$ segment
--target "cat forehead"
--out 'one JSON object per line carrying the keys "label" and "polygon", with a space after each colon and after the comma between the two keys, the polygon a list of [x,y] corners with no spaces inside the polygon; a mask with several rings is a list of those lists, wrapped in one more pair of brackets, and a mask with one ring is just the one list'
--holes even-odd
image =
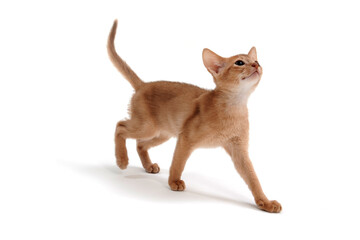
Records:
{"label": "cat forehead", "polygon": [[235,56],[237,57],[235,58],[245,60],[250,60],[249,56],[245,54],[240,54]]}
{"label": "cat forehead", "polygon": [[232,57],[228,58],[232,61],[240,60],[247,61],[251,61],[250,57],[248,55],[244,54],[239,54],[237,55],[236,55]]}

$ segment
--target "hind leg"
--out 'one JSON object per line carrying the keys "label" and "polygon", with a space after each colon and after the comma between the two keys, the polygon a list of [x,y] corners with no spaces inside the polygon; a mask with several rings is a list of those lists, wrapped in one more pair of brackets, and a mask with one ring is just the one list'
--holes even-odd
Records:
{"label": "hind leg", "polygon": [[156,130],[153,125],[148,123],[146,124],[140,124],[133,120],[128,120],[126,121],[122,121],[118,122],[116,126],[115,137],[115,150],[116,162],[118,166],[122,169],[126,169],[128,162],[128,158],[126,146],[126,138],[145,139],[149,139],[153,138],[156,134]]}
{"label": "hind leg", "polygon": [[161,135],[159,136],[154,138],[150,140],[144,140],[138,139],[137,142],[137,151],[141,160],[143,166],[146,172],[151,173],[158,173],[160,170],[159,166],[155,163],[152,163],[149,156],[148,151],[150,148],[161,144],[168,140],[171,137],[167,136]]}

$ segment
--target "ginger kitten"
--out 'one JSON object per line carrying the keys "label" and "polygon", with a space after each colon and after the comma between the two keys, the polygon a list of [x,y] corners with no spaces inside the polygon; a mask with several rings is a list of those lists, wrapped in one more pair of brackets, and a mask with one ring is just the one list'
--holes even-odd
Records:
{"label": "ginger kitten", "polygon": [[269,201],[263,192],[248,155],[249,128],[247,102],[249,96],[257,86],[262,76],[262,69],[257,60],[257,55],[255,47],[251,48],[248,54],[241,54],[228,58],[224,58],[205,48],[202,54],[204,65],[213,77],[216,88],[210,91],[188,84],[175,82],[161,81],[144,83],[120,57],[115,51],[114,42],[117,26],[117,20],[115,20],[108,38],[108,53],[113,64],[135,89],[135,93],[131,99],[130,110],[131,119],[117,122],[115,136],[115,152],[117,164],[121,169],[125,169],[128,164],[127,150],[125,144],[127,138],[137,139],[137,151],[146,172],[153,173],[159,173],[160,167],[149,159],[148,150],[152,147],[159,145],[172,137],[177,137],[177,142],[170,170],[170,175],[168,180],[171,190],[182,192],[185,188],[185,183],[181,178],[186,162],[193,150],[200,147],[215,147],[222,146],[231,157],[238,172],[248,185],[259,208],[268,212],[279,213],[283,207],[276,201]]}

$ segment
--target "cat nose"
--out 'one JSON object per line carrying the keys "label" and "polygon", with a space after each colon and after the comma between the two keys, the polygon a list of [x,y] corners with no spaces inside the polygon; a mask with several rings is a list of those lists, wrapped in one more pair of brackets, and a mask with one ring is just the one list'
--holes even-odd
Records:
{"label": "cat nose", "polygon": [[251,65],[251,66],[256,68],[257,70],[259,66],[260,65],[256,62]]}

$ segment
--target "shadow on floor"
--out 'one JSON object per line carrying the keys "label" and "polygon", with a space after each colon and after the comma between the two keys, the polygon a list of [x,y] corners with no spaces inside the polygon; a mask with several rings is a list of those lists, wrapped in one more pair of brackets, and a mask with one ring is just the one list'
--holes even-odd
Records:
{"label": "shadow on floor", "polygon": [[145,199],[149,201],[164,202],[172,202],[176,203],[192,201],[212,202],[219,202],[233,204],[246,208],[253,209],[258,209],[255,205],[251,204],[249,199],[229,190],[225,186],[200,175],[193,173],[188,173],[184,174],[184,180],[189,183],[186,190],[182,192],[171,191],[167,183],[168,173],[168,169],[161,169],[160,173],[156,174],[150,174],[145,172],[143,168],[130,166],[125,170],[121,170],[115,165],[83,165],[66,161],[61,161],[61,165],[86,176],[98,179],[108,186],[113,188],[121,194],[126,194],[127,197],[133,197],[137,199]]}

